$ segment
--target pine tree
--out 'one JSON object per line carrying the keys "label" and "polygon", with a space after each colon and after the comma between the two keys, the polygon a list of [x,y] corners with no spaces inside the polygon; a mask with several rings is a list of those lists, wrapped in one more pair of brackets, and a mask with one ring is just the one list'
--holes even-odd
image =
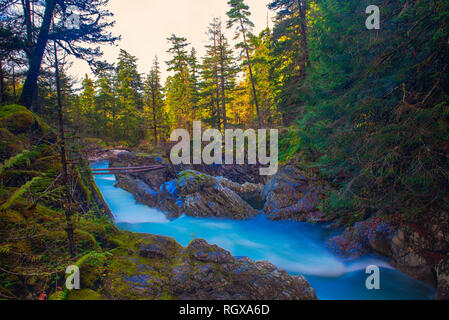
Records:
{"label": "pine tree", "polygon": [[99,128],[97,123],[98,119],[96,112],[95,99],[95,92],[94,81],[86,74],[82,84],[83,91],[81,93],[79,102],[82,115],[83,119],[84,119],[88,129],[92,134],[98,135],[98,130]]}
{"label": "pine tree", "polygon": [[192,107],[191,105],[192,111],[192,120],[198,120],[198,115],[200,114],[199,99],[200,101],[199,84],[199,71],[200,67],[198,62],[196,49],[192,47],[190,54],[188,62],[189,67],[190,83],[190,91],[191,99]]}
{"label": "pine tree", "polygon": [[203,80],[202,85],[202,94],[203,108],[208,111],[208,115],[206,115],[205,121],[211,125],[215,125],[217,128],[221,128],[222,120],[222,114],[220,108],[220,98],[219,75],[218,35],[217,30],[217,20],[214,20],[210,25],[207,33],[210,43],[206,47],[206,55],[203,60],[201,74]]}
{"label": "pine tree", "polygon": [[172,116],[171,127],[177,127],[181,126],[185,128],[191,128],[194,114],[193,110],[194,104],[194,95],[192,90],[191,65],[192,60],[186,48],[189,44],[185,38],[172,35],[168,40],[171,46],[168,52],[172,57],[172,59],[166,62],[168,66],[168,71],[173,71],[174,75],[168,78],[166,86],[167,92],[167,107]]}
{"label": "pine tree", "polygon": [[260,33],[257,37],[255,36],[251,37],[251,44],[254,49],[253,58],[255,75],[259,90],[259,95],[261,103],[260,108],[260,113],[265,120],[267,125],[273,125],[280,124],[280,115],[277,108],[275,100],[275,94],[276,88],[274,80],[275,74],[273,66],[274,66],[275,57],[272,56],[272,45],[271,32],[269,28],[267,28]]}
{"label": "pine tree", "polygon": [[104,138],[109,137],[114,135],[111,128],[109,128],[111,120],[111,117],[114,111],[115,101],[113,90],[113,84],[112,75],[107,72],[101,72],[96,83],[97,90],[96,101],[96,109],[99,116],[99,121],[98,125],[102,130],[101,137]]}
{"label": "pine tree", "polygon": [[298,62],[300,66],[300,75],[303,77],[305,74],[308,67],[310,67],[309,49],[308,44],[307,16],[307,12],[309,8],[309,4],[310,0],[274,0],[267,6],[273,10],[278,10],[278,19],[285,19],[291,24],[293,19],[294,20],[293,24],[299,26],[300,48],[300,57],[298,57]]}
{"label": "pine tree", "polygon": [[258,124],[261,128],[263,120],[260,114],[259,104],[256,87],[256,81],[253,72],[252,62],[250,52],[249,37],[254,24],[249,18],[251,14],[249,10],[249,6],[244,3],[244,0],[229,0],[228,5],[232,8],[227,13],[229,19],[227,25],[228,28],[236,27],[235,39],[242,38],[242,41],[236,45],[236,47],[242,49],[245,55],[244,65],[248,67],[249,76],[253,95],[254,102],[256,109]]}
{"label": "pine tree", "polygon": [[202,89],[203,103],[206,107],[210,108],[209,113],[208,121],[217,125],[218,128],[227,128],[227,104],[230,100],[229,93],[235,85],[235,78],[237,71],[235,64],[232,50],[230,50],[226,37],[223,33],[221,21],[216,17],[210,25],[207,35],[209,36],[209,43],[206,47],[206,55],[203,60],[202,71],[203,84]]}
{"label": "pine tree", "polygon": [[118,101],[120,124],[123,131],[122,133],[122,137],[130,140],[133,144],[144,138],[144,128],[141,126],[139,121],[141,112],[143,108],[142,90],[143,86],[140,75],[137,70],[137,58],[131,55],[124,50],[120,50],[118,62],[115,73],[115,88]]}
{"label": "pine tree", "polygon": [[[303,21],[299,13],[299,9],[304,7],[298,6],[298,0],[277,0],[269,3],[269,8],[277,11],[276,22],[273,30],[272,39],[272,48],[273,64],[272,62],[273,83],[279,93],[276,97],[278,108],[282,113],[282,120],[284,125],[289,125],[297,118],[303,114],[303,106],[307,93],[304,87],[307,66],[310,66],[309,59],[309,51],[307,35],[307,28],[302,26]],[[299,1],[301,3],[305,2],[306,1]]]}
{"label": "pine tree", "polygon": [[154,58],[153,65],[147,78],[145,82],[145,96],[146,102],[151,110],[151,126],[153,130],[153,134],[154,144],[156,147],[158,144],[158,128],[161,124],[163,119],[163,97],[161,81],[160,68],[159,62],[157,57]]}

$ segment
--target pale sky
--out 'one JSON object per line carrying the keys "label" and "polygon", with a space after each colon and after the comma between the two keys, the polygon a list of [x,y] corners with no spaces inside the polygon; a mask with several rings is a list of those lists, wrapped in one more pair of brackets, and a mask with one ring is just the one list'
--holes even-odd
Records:
{"label": "pale sky", "polygon": [[[109,62],[116,62],[120,47],[138,58],[139,72],[146,75],[150,69],[154,56],[157,55],[161,64],[164,80],[167,75],[165,61],[170,60],[167,52],[169,45],[166,39],[173,34],[184,37],[196,48],[199,58],[203,56],[205,51],[204,46],[207,41],[206,31],[213,17],[222,17],[223,27],[226,28],[226,13],[229,8],[226,0],[109,0],[109,10],[114,13],[116,22],[113,33],[122,36],[122,40],[118,43],[118,47],[103,46],[104,58]],[[254,32],[257,34],[267,26],[267,15],[268,13],[270,28],[272,25],[271,18],[275,14],[267,9],[268,0],[246,0],[252,14],[251,19],[255,25]],[[71,74],[79,79],[83,78],[85,73],[91,73],[87,63],[78,60],[73,63]],[[228,40],[232,42],[233,32],[227,30]]]}

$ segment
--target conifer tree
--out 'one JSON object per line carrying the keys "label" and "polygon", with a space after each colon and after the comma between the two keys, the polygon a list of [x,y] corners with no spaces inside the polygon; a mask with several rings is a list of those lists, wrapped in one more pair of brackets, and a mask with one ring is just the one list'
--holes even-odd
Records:
{"label": "conifer tree", "polygon": [[142,90],[143,86],[140,75],[137,70],[137,58],[131,55],[124,50],[120,50],[118,62],[115,73],[115,81],[116,93],[118,101],[119,109],[120,124],[123,131],[122,133],[123,137],[132,140],[133,144],[139,140],[144,138],[144,129],[139,123],[140,116],[143,106]]}
{"label": "conifer tree", "polygon": [[194,99],[192,90],[191,65],[192,60],[186,48],[189,44],[185,38],[172,35],[168,40],[171,46],[168,52],[172,57],[172,59],[166,62],[168,66],[168,71],[173,71],[174,75],[167,79],[167,107],[173,118],[172,123],[172,127],[182,126],[187,129],[191,128],[193,119],[193,113]]}
{"label": "conifer tree", "polygon": [[153,65],[147,78],[145,82],[145,97],[147,105],[149,106],[152,119],[151,120],[151,126],[153,131],[154,145],[157,146],[158,144],[158,126],[161,125],[163,116],[163,97],[161,81],[161,75],[159,62],[157,56],[153,61]]}
{"label": "conifer tree", "polygon": [[235,46],[237,48],[242,49],[245,57],[244,64],[248,69],[250,80],[253,95],[254,103],[256,109],[258,125],[261,127],[263,121],[260,114],[259,103],[256,87],[256,81],[253,72],[253,67],[250,52],[249,38],[251,35],[251,31],[255,24],[248,18],[252,15],[249,10],[249,6],[244,3],[244,0],[229,0],[228,5],[232,8],[227,12],[228,18],[227,28],[235,27],[236,31],[235,36],[235,40],[240,38],[243,40]]}
{"label": "conifer tree", "polygon": [[99,127],[97,123],[98,119],[96,112],[95,99],[95,92],[94,81],[86,74],[84,79],[82,85],[83,90],[80,96],[80,106],[83,117],[88,128],[91,133],[98,135],[98,131]]}
{"label": "conifer tree", "polygon": [[203,84],[202,88],[203,94],[203,100],[205,104],[209,103],[210,112],[209,121],[216,124],[218,128],[227,128],[227,103],[230,101],[229,92],[235,85],[235,77],[237,70],[232,51],[222,30],[222,25],[219,19],[215,18],[209,27],[207,34],[209,38],[209,44],[206,45],[206,55],[203,60],[202,71]]}
{"label": "conifer tree", "polygon": [[108,71],[104,71],[98,74],[98,79],[96,82],[97,91],[96,100],[96,108],[99,115],[99,122],[98,124],[102,130],[101,137],[112,137],[114,133],[110,134],[112,130],[110,128],[111,116],[115,110],[114,111],[115,102],[115,98],[113,92],[113,83],[112,76]]}
{"label": "conifer tree", "polygon": [[[304,76],[307,68],[310,66],[309,50],[308,43],[307,16],[307,12],[309,5],[310,0],[273,0],[268,6],[270,9],[278,11],[278,19],[280,20],[285,19],[291,25],[293,19],[293,25],[299,26],[300,48],[300,55],[297,59],[300,66],[300,70],[301,76]],[[282,26],[286,25],[285,21]]]}

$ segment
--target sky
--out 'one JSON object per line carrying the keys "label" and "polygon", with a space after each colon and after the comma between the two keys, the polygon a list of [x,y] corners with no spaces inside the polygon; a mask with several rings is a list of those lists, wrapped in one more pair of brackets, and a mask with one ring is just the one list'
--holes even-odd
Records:
{"label": "sky", "polygon": [[[166,52],[169,47],[167,39],[172,34],[184,37],[194,46],[198,53],[198,57],[202,57],[205,52],[204,46],[207,41],[206,31],[213,17],[221,17],[225,29],[226,13],[229,8],[226,0],[110,0],[108,7],[110,11],[114,13],[116,24],[112,31],[114,35],[121,35],[122,39],[117,46],[103,46],[104,59],[110,62],[116,62],[121,47],[138,58],[139,73],[148,74],[155,56],[157,55],[161,63],[163,80],[167,77],[165,61],[169,61],[169,56]],[[275,14],[267,9],[268,0],[246,0],[252,14],[251,19],[255,25],[254,32],[258,33],[267,27],[267,14],[269,26],[272,26],[271,19]],[[80,80],[86,73],[90,73],[90,69],[86,62],[75,60],[70,73]],[[227,30],[228,40],[232,42],[233,31]]]}

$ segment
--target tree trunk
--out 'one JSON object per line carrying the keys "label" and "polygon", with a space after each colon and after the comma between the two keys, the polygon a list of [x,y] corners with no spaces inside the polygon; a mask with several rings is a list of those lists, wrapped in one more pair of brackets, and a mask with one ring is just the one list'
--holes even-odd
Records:
{"label": "tree trunk", "polygon": [[297,0],[298,10],[300,22],[301,41],[301,45],[303,53],[302,61],[300,63],[300,68],[301,76],[305,75],[306,71],[310,66],[309,52],[308,49],[307,26],[306,16],[307,14],[307,0]]}
{"label": "tree trunk", "polygon": [[[69,202],[71,198],[68,178],[68,174],[66,154],[66,144],[64,128],[63,108],[62,103],[62,98],[60,82],[59,68],[56,42],[54,42],[55,69],[55,73],[57,93],[58,112],[59,128],[60,150],[61,161],[62,169],[62,181],[65,186]],[[70,256],[73,258],[75,256],[74,233],[73,226],[71,218],[71,213],[72,209],[70,203],[64,208],[65,213],[67,226],[66,230],[68,238]]]}
{"label": "tree trunk", "polygon": [[37,86],[37,82],[43,57],[47,44],[50,27],[56,2],[55,0],[46,0],[46,6],[44,15],[42,23],[35,47],[29,59],[29,68],[26,80],[25,81],[19,103],[30,109],[32,105],[33,101],[33,96],[35,92]]}
{"label": "tree trunk", "polygon": [[13,95],[14,101],[15,103],[17,98],[16,95],[16,80],[15,71],[15,67],[14,63],[15,64],[14,60],[12,60],[12,79]]}
{"label": "tree trunk", "polygon": [[33,46],[32,28],[31,11],[30,0],[26,0],[22,1],[24,9],[25,24],[26,28],[27,38],[27,48],[31,49]]}
{"label": "tree trunk", "polygon": [[159,145],[158,144],[157,127],[156,104],[156,91],[158,88],[154,84],[153,88],[152,97],[152,102],[153,120],[153,128],[154,134],[155,146]]}
{"label": "tree trunk", "polygon": [[6,90],[6,86],[4,81],[3,62],[0,58],[0,101],[2,104],[6,103],[8,99],[7,97]]}
{"label": "tree trunk", "polygon": [[253,75],[252,66],[250,58],[249,49],[247,43],[245,30],[242,19],[241,21],[240,19],[242,31],[245,49],[246,54],[247,58],[249,72],[250,76],[250,80],[252,87],[253,96],[256,109],[257,116],[258,126],[260,129],[262,127],[262,123],[260,115],[260,111],[259,106],[257,94],[255,83],[255,80]]}
{"label": "tree trunk", "polygon": [[224,71],[225,73],[224,62],[224,57],[223,48],[221,45],[220,50],[220,58],[221,78],[221,85],[222,105],[223,127],[224,130],[228,129],[227,128],[227,115],[226,104],[225,85],[225,76]]}

